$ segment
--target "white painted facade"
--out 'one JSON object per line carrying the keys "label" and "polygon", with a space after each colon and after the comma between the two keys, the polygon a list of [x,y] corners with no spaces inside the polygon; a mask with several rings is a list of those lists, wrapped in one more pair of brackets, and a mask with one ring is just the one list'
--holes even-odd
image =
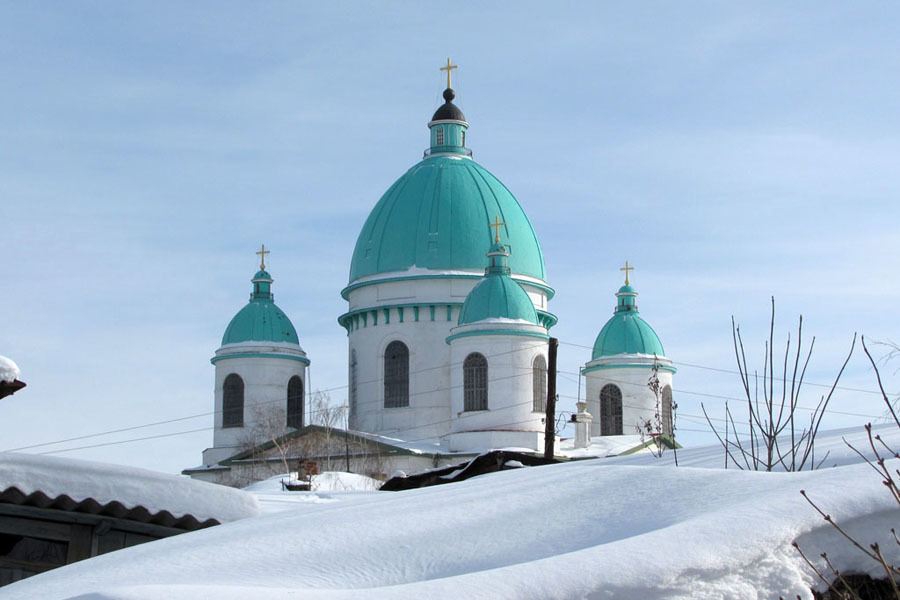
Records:
{"label": "white painted facade", "polygon": [[587,412],[592,415],[591,436],[600,436],[602,431],[602,418],[600,398],[601,390],[607,385],[616,385],[622,394],[622,435],[633,435],[637,433],[639,424],[645,421],[653,421],[656,410],[657,399],[648,384],[653,373],[652,368],[655,362],[659,367],[658,374],[661,403],[663,387],[672,387],[672,361],[665,357],[643,354],[621,354],[610,356],[605,356],[586,363],[584,370],[586,386]]}
{"label": "white painted facade", "polygon": [[[456,413],[461,411],[461,399],[458,408],[454,399],[454,381],[462,382],[462,359],[453,359],[451,346],[446,341],[456,327],[460,309],[468,294],[483,278],[484,271],[445,272],[414,269],[409,272],[389,273],[353,282],[345,293],[349,306],[348,316],[350,423],[351,429],[407,440],[442,439],[451,431],[459,432]],[[384,362],[385,349],[394,340],[402,341],[409,349],[409,407],[385,408]],[[500,372],[511,367],[504,366],[505,358],[492,356],[506,351],[516,344],[532,345],[540,339],[533,338],[505,342],[477,337],[463,344],[481,344],[481,351]],[[532,278],[513,274],[539,311],[547,311],[547,291],[544,284]],[[473,427],[486,428],[509,421],[501,412],[469,421]],[[527,392],[522,401],[531,399],[531,378],[530,374],[520,379],[527,384]],[[531,325],[546,335],[546,328]],[[354,287],[359,283],[368,283],[361,287]]]}
{"label": "white painted facade", "polygon": [[[534,361],[539,355],[546,366],[548,359],[547,328],[525,322],[491,319],[453,328],[450,336],[459,336],[450,340],[451,419],[450,434],[445,439],[450,451],[467,451],[514,447],[536,450],[543,448],[545,412],[534,410]],[[487,358],[488,372],[487,410],[466,411],[464,403],[464,361],[471,353],[479,353]],[[539,392],[546,399],[546,387]]]}
{"label": "white painted facade", "polygon": [[[306,383],[306,354],[299,345],[283,342],[248,342],[224,345],[215,352],[215,399],[214,446],[203,451],[203,465],[213,465],[237,453],[251,445],[261,443],[265,439],[258,439],[264,432],[258,421],[261,414],[286,416],[288,383],[292,377],[299,376],[303,383],[304,409],[306,405],[307,388]],[[241,377],[244,386],[243,425],[239,427],[223,427],[224,383],[227,376],[233,373]],[[293,430],[285,427],[285,432]],[[304,411],[304,423],[307,422]]]}

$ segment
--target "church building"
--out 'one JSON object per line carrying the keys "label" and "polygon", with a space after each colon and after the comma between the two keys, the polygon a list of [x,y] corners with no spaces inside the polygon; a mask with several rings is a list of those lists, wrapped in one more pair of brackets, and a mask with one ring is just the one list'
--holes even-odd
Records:
{"label": "church building", "polygon": [[[348,309],[337,318],[348,337],[348,430],[370,441],[408,450],[413,445],[434,445],[425,468],[494,448],[528,448],[539,452],[544,446],[549,332],[558,319],[547,307],[555,292],[548,283],[544,259],[534,228],[510,189],[476,161],[466,139],[469,123],[454,102],[449,59],[444,100],[428,122],[429,142],[422,158],[388,188],[363,224],[351,258],[348,283],[341,293]],[[212,361],[216,368],[214,446],[203,453],[204,465],[184,473],[210,479],[210,471],[227,468],[246,441],[248,426],[260,419],[251,408],[260,404],[282,406],[287,435],[304,435],[303,404],[309,360],[288,317],[273,302],[271,278],[263,262],[254,277],[250,302],[233,318]],[[625,279],[615,314],[598,335],[592,358],[585,367],[592,436],[633,434],[635,423],[653,413],[655,395],[645,386],[650,373],[658,373],[663,401],[671,404],[671,366],[655,333],[637,313],[634,291]]]}

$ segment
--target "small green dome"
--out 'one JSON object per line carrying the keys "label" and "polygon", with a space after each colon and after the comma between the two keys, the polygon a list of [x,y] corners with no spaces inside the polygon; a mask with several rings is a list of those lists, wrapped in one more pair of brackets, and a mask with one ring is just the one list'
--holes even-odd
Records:
{"label": "small green dome", "polygon": [[494,244],[488,254],[492,264],[487,268],[485,278],[470,291],[462,307],[457,325],[464,325],[492,318],[498,318],[527,321],[534,324],[539,324],[537,313],[531,300],[523,288],[509,276],[510,269],[506,266],[506,259],[509,255],[501,244]]}
{"label": "small green dome", "polygon": [[249,303],[236,314],[229,324],[222,339],[222,345],[251,341],[270,342],[283,342],[299,344],[299,339],[295,329],[291,322],[281,309],[275,305],[271,291],[272,277],[266,270],[259,270],[252,279],[254,286]]}
{"label": "small green dome", "polygon": [[430,124],[431,146],[423,160],[411,168],[392,185],[373,208],[360,233],[353,253],[349,278],[351,283],[363,277],[413,268],[447,271],[480,270],[484,263],[484,250],[496,237],[489,224],[497,216],[505,224],[499,233],[514,251],[510,264],[513,273],[545,280],[544,259],[533,227],[513,194],[493,175],[471,159],[464,139],[468,124],[462,123],[462,113],[450,111],[447,101]]}
{"label": "small green dome", "polygon": [[593,348],[592,359],[621,354],[654,354],[658,356],[665,356],[664,350],[659,338],[650,325],[639,316],[635,300],[636,293],[630,285],[622,286],[616,295],[618,299],[616,310],[614,315],[603,327],[597,337]]}

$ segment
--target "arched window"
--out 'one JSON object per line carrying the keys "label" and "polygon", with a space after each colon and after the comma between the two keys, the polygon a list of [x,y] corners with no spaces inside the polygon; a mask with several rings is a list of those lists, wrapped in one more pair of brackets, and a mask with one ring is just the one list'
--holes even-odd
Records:
{"label": "arched window", "polygon": [[605,436],[610,435],[622,435],[623,431],[622,396],[620,389],[616,386],[612,384],[607,384],[601,389],[600,396],[600,413],[601,435]]}
{"label": "arched window", "polygon": [[674,430],[673,425],[673,403],[672,390],[671,386],[665,385],[662,391],[661,401],[661,417],[662,433],[668,435],[673,435]]}
{"label": "arched window", "polygon": [[384,356],[384,408],[409,407],[409,351],[406,345],[399,341],[394,341],[387,345]]}
{"label": "arched window", "polygon": [[546,362],[543,355],[538,355],[533,362],[533,411],[542,413],[546,411],[547,386],[547,369]]}
{"label": "arched window", "polygon": [[355,349],[351,350],[349,369],[349,423],[351,428],[355,428],[357,409],[357,354]]}
{"label": "arched window", "polygon": [[289,379],[287,390],[287,396],[286,423],[288,427],[298,429],[303,426],[303,402],[304,388],[302,379],[295,375]]}
{"label": "arched window", "polygon": [[223,386],[223,409],[222,428],[243,427],[244,397],[244,384],[242,378],[235,373],[231,373],[225,378]]}
{"label": "arched window", "polygon": [[463,363],[464,381],[464,411],[488,410],[488,366],[486,358],[480,353],[472,353],[467,356]]}

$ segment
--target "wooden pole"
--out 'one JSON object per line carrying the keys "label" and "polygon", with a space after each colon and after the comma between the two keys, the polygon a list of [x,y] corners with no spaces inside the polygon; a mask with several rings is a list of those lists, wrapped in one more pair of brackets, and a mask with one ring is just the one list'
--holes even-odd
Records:
{"label": "wooden pole", "polygon": [[557,394],[556,390],[557,368],[557,359],[558,339],[552,337],[549,339],[548,360],[548,385],[545,422],[545,440],[544,457],[551,460],[554,455],[556,406]]}
{"label": "wooden pole", "polygon": [[346,408],[345,415],[345,450],[346,468],[346,472],[351,473],[350,467],[349,446],[349,405],[345,405],[344,408]]}

